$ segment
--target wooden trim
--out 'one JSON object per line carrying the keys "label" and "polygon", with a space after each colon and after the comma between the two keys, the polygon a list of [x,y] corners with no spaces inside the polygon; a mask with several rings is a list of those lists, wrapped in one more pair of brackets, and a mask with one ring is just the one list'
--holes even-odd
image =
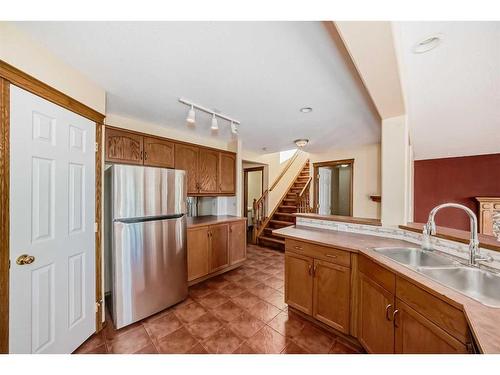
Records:
{"label": "wooden trim", "polygon": [[350,197],[350,201],[349,216],[353,216],[353,201],[354,167],[354,163],[355,159],[342,159],[344,160],[326,161],[313,163],[313,177],[314,181],[313,186],[314,191],[313,196],[313,211],[317,213],[318,212],[319,196],[319,167],[334,166],[345,164],[350,164],[351,166]]}
{"label": "wooden trim", "polygon": [[11,83],[38,96],[91,120],[98,123],[103,123],[105,116],[97,111],[74,99],[54,88],[27,74],[0,59],[0,76]]}
{"label": "wooden trim", "polygon": [[269,190],[270,191],[272,191],[274,189],[281,179],[286,173],[298,156],[299,152],[298,153],[298,149],[293,156],[294,157],[290,158],[287,164],[283,169],[280,174],[275,180],[271,186]]}
{"label": "wooden trim", "polygon": [[102,286],[103,277],[102,264],[102,188],[102,147],[103,125],[100,123],[96,123],[96,141],[97,147],[95,161],[95,221],[97,225],[97,230],[95,234],[95,263],[96,285],[96,293],[95,297],[98,304],[96,314],[96,332],[99,332],[103,327],[102,317],[104,300]]}
{"label": "wooden trim", "polygon": [[265,167],[261,166],[260,167],[256,167],[248,168],[243,169],[244,175],[244,209],[243,216],[247,218],[248,197],[248,172],[262,171],[261,172],[261,195],[264,191],[264,168]]}
{"label": "wooden trim", "polygon": [[0,354],[7,354],[9,350],[9,262],[10,255],[9,244],[9,235],[10,231],[9,226],[10,219],[9,214],[10,162],[9,142],[10,122],[10,86],[9,82],[0,77]]}
{"label": "wooden trim", "polygon": [[105,131],[108,129],[126,132],[137,135],[142,136],[146,136],[146,137],[159,139],[164,141],[168,141],[179,144],[198,147],[199,148],[220,152],[236,155],[236,153],[232,151],[227,150],[219,149],[212,147],[197,144],[179,140],[156,135],[147,133],[140,132],[138,131],[107,124],[105,124]]}

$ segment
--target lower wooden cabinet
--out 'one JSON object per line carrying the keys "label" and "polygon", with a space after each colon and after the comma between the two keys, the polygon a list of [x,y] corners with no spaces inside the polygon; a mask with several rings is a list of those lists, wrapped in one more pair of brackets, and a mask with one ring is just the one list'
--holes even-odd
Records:
{"label": "lower wooden cabinet", "polygon": [[370,278],[360,272],[358,275],[359,292],[358,299],[358,339],[360,342],[369,353],[383,354],[394,353],[394,325],[392,319],[394,304],[394,295],[386,290]]}
{"label": "lower wooden cabinet", "polygon": [[395,353],[402,354],[435,354],[433,353],[463,354],[468,353],[468,346],[456,339],[438,326],[403,302],[396,298],[396,312],[394,321],[395,329]]}
{"label": "lower wooden cabinet", "polygon": [[312,315],[312,308],[313,300],[312,296],[313,282],[312,272],[313,266],[313,259],[309,257],[287,252],[285,255],[285,302],[290,306],[309,315]]}
{"label": "lower wooden cabinet", "polygon": [[240,220],[233,222],[189,228],[187,234],[188,282],[208,276],[213,273],[218,273],[231,266],[243,262],[246,258],[246,220]]}
{"label": "lower wooden cabinet", "polygon": [[313,317],[338,330],[345,333],[349,333],[350,311],[350,268],[321,260],[315,259],[313,269]]}

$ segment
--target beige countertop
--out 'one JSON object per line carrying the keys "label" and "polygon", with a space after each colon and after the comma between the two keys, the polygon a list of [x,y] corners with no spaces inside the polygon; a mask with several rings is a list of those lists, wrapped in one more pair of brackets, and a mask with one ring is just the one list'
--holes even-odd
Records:
{"label": "beige countertop", "polygon": [[408,246],[415,247],[415,244],[400,240],[361,234],[296,226],[291,226],[275,230],[272,232],[287,238],[301,240],[348,251],[360,253],[369,257],[374,261],[395,273],[399,276],[419,285],[423,289],[436,296],[463,310],[472,333],[479,348],[484,353],[500,353],[500,309],[486,306],[458,292],[432,280],[374,251],[373,248],[391,246]]}
{"label": "beige countertop", "polygon": [[228,215],[204,215],[206,216],[187,217],[187,229],[191,228],[203,226],[212,225],[230,222],[239,221],[244,221],[248,220],[244,217]]}

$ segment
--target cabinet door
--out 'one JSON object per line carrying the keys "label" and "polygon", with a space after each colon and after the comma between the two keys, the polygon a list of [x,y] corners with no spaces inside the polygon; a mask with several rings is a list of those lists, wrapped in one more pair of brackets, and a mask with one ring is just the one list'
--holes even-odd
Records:
{"label": "cabinet door", "polygon": [[349,333],[350,305],[350,269],[333,263],[315,259],[313,271],[314,276],[313,299],[313,316],[320,321],[344,333]]}
{"label": "cabinet door", "polygon": [[105,153],[107,162],[115,162],[131,164],[143,164],[143,136],[119,130],[106,128],[105,133],[105,144],[106,148]]}
{"label": "cabinet door", "polygon": [[395,327],[395,352],[399,354],[456,354],[468,352],[466,345],[448,334],[448,333],[400,300],[396,299],[396,311],[394,323]]}
{"label": "cabinet door", "polygon": [[210,272],[213,272],[223,268],[229,265],[228,238],[228,224],[220,224],[209,227],[210,239],[210,254],[209,258],[210,262]]}
{"label": "cabinet door", "polygon": [[198,166],[199,148],[195,146],[180,144],[175,143],[175,168],[178,169],[185,170],[187,175],[187,194],[191,195],[198,193],[198,184],[197,180],[198,176]]}
{"label": "cabinet door", "polygon": [[199,155],[198,183],[199,193],[218,193],[218,178],[219,152],[208,149],[200,148]]}
{"label": "cabinet door", "polygon": [[144,165],[161,167],[168,168],[174,168],[174,143],[164,140],[157,138],[148,137],[144,137]]}
{"label": "cabinet door", "polygon": [[358,330],[358,339],[369,353],[384,354],[394,353],[394,325],[392,319],[392,313],[394,309],[394,295],[387,291],[365,275],[360,272],[359,275]]}
{"label": "cabinet door", "polygon": [[219,192],[226,194],[235,194],[236,158],[234,154],[225,153],[221,152],[219,160]]}
{"label": "cabinet door", "polygon": [[246,259],[246,221],[237,221],[229,224],[229,259],[231,265],[242,261]]}
{"label": "cabinet door", "polygon": [[285,302],[289,305],[309,315],[312,315],[312,307],[313,277],[312,273],[313,265],[313,259],[311,258],[296,254],[287,252],[285,255]]}
{"label": "cabinet door", "polygon": [[188,281],[191,281],[209,274],[209,244],[208,227],[204,227],[200,227],[192,228],[187,231],[187,247]]}

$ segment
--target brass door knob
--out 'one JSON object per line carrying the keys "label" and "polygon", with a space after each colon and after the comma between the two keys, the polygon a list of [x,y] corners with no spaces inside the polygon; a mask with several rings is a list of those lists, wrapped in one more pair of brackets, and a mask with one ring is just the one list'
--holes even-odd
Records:
{"label": "brass door knob", "polygon": [[25,265],[33,263],[35,261],[35,257],[27,254],[22,254],[16,259],[16,263],[19,265]]}

